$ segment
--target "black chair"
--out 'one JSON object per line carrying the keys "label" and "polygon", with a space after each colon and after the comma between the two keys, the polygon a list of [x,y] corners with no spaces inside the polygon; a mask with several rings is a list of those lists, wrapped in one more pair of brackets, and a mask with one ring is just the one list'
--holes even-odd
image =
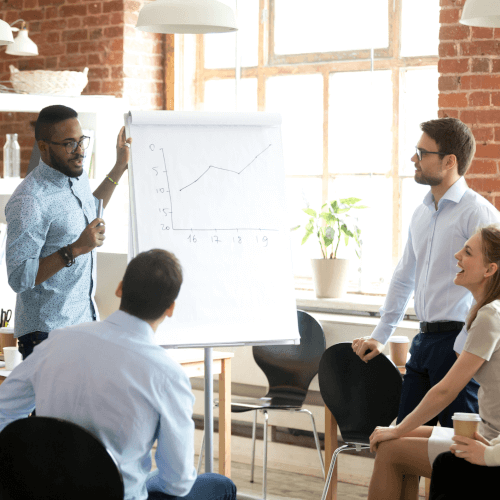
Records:
{"label": "black chair", "polygon": [[100,441],[89,432],[76,424],[60,419],[44,417],[31,417],[11,422],[0,434],[0,499],[5,500],[124,500],[124,488],[121,474],[114,459]]}
{"label": "black chair", "polygon": [[401,394],[402,380],[401,374],[392,361],[382,354],[378,355],[367,363],[363,362],[353,351],[351,342],[343,342],[332,346],[325,351],[320,362],[318,377],[321,395],[326,405],[337,421],[343,439],[346,444],[336,449],[333,455],[323,493],[322,500],[325,500],[338,454],[343,451],[354,449],[358,451],[369,448],[369,438],[376,426],[389,426],[397,416]]}
{"label": "black chair", "polygon": [[[297,311],[299,331],[301,340],[299,345],[253,346],[253,355],[257,364],[264,372],[268,380],[269,390],[265,397],[259,398],[243,398],[233,397],[231,401],[231,412],[236,413],[254,411],[252,435],[251,483],[254,478],[255,447],[256,437],[257,411],[262,411],[264,415],[263,486],[263,499],[266,499],[267,479],[267,453],[268,411],[289,411],[309,414],[323,474],[324,475],[324,464],[313,415],[309,410],[302,408],[311,381],[318,372],[319,362],[326,347],[324,333],[320,324],[310,315],[303,311]],[[204,447],[204,437],[198,465],[199,473]]]}

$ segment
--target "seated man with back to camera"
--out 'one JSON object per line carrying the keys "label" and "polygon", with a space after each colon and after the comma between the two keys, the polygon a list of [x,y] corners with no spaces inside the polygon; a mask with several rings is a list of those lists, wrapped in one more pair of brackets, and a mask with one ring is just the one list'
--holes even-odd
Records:
{"label": "seated man with back to camera", "polygon": [[[123,476],[126,500],[173,500],[182,498],[188,500],[236,500],[236,487],[231,480],[218,474],[203,474],[197,478],[194,463],[194,424],[192,416],[194,398],[188,377],[179,365],[154,340],[154,333],[165,318],[172,316],[182,281],[182,269],[174,254],[156,249],[138,255],[129,264],[115,294],[121,298],[120,309],[103,321],[80,324],[52,331],[48,339],[38,346],[28,358],[15,368],[0,388],[0,431],[11,422],[28,416],[36,404],[37,416],[56,417],[76,423],[93,433],[115,457]],[[151,449],[157,439],[156,470],[151,472]]]}

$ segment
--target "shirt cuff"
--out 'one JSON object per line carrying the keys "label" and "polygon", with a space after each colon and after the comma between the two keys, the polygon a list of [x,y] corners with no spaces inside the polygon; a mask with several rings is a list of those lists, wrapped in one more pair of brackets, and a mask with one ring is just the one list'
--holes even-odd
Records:
{"label": "shirt cuff", "polygon": [[37,277],[39,266],[39,258],[34,258],[32,259],[28,259],[21,264],[13,272],[9,278],[9,283],[14,291],[17,293],[21,293],[27,290],[35,287],[36,275]]}
{"label": "shirt cuff", "polygon": [[453,348],[459,355],[462,352],[466,342],[467,338],[467,330],[465,326],[464,326],[461,331],[456,338]]}
{"label": "shirt cuff", "polygon": [[393,333],[396,327],[380,321],[371,334],[371,338],[372,338],[380,342],[385,346],[390,337]]}

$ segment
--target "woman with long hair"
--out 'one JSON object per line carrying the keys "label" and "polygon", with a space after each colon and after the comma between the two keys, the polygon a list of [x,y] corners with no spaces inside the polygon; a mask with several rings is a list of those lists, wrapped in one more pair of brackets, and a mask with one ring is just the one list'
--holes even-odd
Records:
{"label": "woman with long hair", "polygon": [[[480,458],[487,466],[500,466],[500,359],[500,226],[491,225],[477,231],[455,256],[459,270],[454,280],[454,284],[466,287],[473,295],[475,302],[467,318],[467,340],[461,354],[446,376],[427,393],[417,408],[395,427],[377,427],[370,437],[371,451],[377,453],[368,496],[368,500],[417,499],[419,476],[431,477],[433,462],[439,454],[447,451],[466,450],[463,454],[455,455],[471,463]],[[450,404],[473,377],[481,386],[478,393],[479,412],[481,419],[476,439],[464,443],[463,437],[452,441],[453,429],[423,425]],[[452,477],[449,481],[460,483],[462,493],[464,489],[464,478]],[[473,480],[474,492],[478,493],[478,483]]]}

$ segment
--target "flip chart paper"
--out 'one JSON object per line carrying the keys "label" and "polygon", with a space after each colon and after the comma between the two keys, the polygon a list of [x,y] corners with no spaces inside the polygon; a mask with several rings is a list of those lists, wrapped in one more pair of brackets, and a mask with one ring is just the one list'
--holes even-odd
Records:
{"label": "flip chart paper", "polygon": [[262,113],[211,113],[159,111],[134,111],[126,118],[132,140],[130,173],[132,244],[134,254],[154,248],[162,248],[174,253],[183,267],[184,279],[172,319],[167,318],[158,330],[157,339],[161,346],[206,346],[295,342],[299,340],[288,227],[285,223],[285,181],[279,115]]}

